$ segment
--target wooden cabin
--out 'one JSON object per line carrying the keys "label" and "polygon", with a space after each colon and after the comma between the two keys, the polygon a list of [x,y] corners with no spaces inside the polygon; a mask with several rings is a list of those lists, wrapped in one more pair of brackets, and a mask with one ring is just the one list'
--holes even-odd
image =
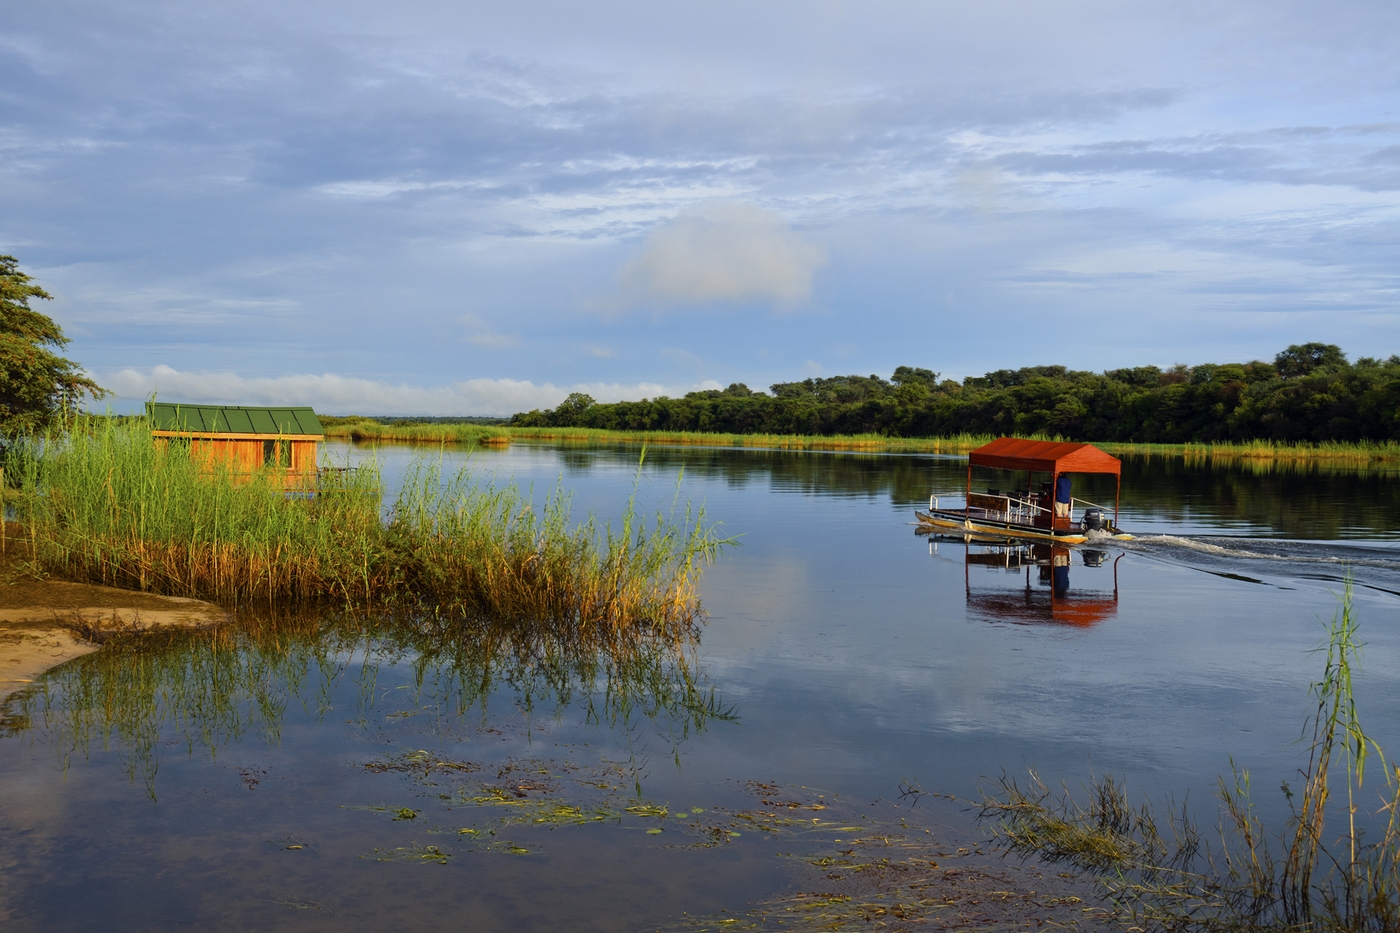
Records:
{"label": "wooden cabin", "polygon": [[259,407],[196,405],[152,401],[146,406],[157,444],[167,444],[176,441],[188,443],[193,457],[205,460],[212,470],[217,464],[236,474],[253,474],[266,468],[284,472],[287,489],[311,490],[315,488],[318,464],[318,446],[325,436],[317,416],[311,407]]}

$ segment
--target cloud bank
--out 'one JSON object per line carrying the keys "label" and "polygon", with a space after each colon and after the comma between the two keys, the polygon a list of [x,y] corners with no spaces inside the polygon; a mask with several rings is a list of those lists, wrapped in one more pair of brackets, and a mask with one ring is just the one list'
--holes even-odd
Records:
{"label": "cloud bank", "polygon": [[626,263],[619,275],[624,302],[634,305],[669,305],[751,301],[769,302],[790,307],[811,297],[813,273],[825,262],[825,251],[796,234],[780,214],[749,204],[712,204],[683,212],[672,221],[655,228],[647,238],[640,254]]}
{"label": "cloud bank", "polygon": [[[48,309],[73,338],[71,357],[97,373],[175,364],[184,372],[362,373],[391,385],[444,386],[487,372],[539,386],[668,384],[709,377],[758,385],[798,378],[808,369],[887,373],[901,363],[964,373],[1054,362],[1081,368],[1268,356],[1289,343],[1325,338],[1355,353],[1400,352],[1400,129],[1394,99],[1400,80],[1400,5],[1375,1],[1329,7],[1292,0],[960,5],[891,0],[823,6],[819,16],[798,0],[761,4],[485,3],[227,0],[213,5],[54,0],[9,6],[0,45],[0,253],[13,253],[56,299]],[[608,313],[599,309],[803,308],[820,308],[797,325],[781,314]]]}
{"label": "cloud bank", "polygon": [[274,377],[244,377],[232,372],[205,373],[183,372],[161,364],[149,370],[126,369],[96,376],[99,383],[115,394],[115,407],[128,410],[154,393],[163,400],[213,404],[308,405],[325,414],[460,416],[504,416],[529,409],[554,407],[571,392],[583,392],[601,401],[682,395],[692,390],[722,388],[713,380],[681,387],[656,384],[581,383],[565,386],[521,380],[478,378],[435,387],[398,384],[333,374],[303,374]]}

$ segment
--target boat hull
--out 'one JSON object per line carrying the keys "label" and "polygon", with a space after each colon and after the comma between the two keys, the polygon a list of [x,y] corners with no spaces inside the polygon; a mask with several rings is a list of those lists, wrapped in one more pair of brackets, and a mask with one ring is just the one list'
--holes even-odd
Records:
{"label": "boat hull", "polygon": [[[944,533],[996,537],[1006,537],[1071,544],[1081,544],[1092,540],[1085,532],[1070,529],[1056,530],[991,519],[969,517],[962,511],[929,510],[915,512],[921,527],[928,527]],[[1120,533],[1101,538],[1097,536],[1093,540],[1130,540],[1133,536]]]}

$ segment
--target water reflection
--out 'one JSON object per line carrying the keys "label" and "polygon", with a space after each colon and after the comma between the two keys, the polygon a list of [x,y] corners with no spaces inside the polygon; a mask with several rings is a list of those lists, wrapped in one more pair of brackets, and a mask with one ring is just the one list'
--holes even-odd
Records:
{"label": "water reflection", "polygon": [[332,696],[351,685],[358,718],[366,720],[383,698],[376,686],[383,668],[406,665],[412,670],[410,706],[456,720],[476,709],[484,719],[492,702],[504,702],[527,715],[577,710],[585,723],[629,733],[643,726],[655,727],[678,755],[680,744],[714,720],[735,719],[697,664],[698,630],[677,638],[610,630],[563,631],[553,626],[481,624],[434,612],[392,615],[298,614],[243,613],[235,623],[220,630],[127,636],[100,651],[48,672],[34,688],[9,698],[0,710],[0,736],[27,735],[53,747],[65,769],[97,747],[116,747],[125,759],[130,780],[142,782],[153,799],[162,752],[169,747],[216,750],[248,738],[276,745],[289,710],[299,708],[315,722],[333,708]]}
{"label": "water reflection", "polygon": [[[1058,545],[981,542],[969,539],[962,542],[966,599],[970,615],[986,621],[1025,624],[1052,624],[1089,628],[1116,616],[1119,603],[1118,564],[1123,555],[1097,549],[1072,548]],[[930,540],[930,554],[938,554],[939,542]],[[1077,561],[1079,565],[1071,586],[1071,569]],[[957,548],[959,544],[944,542],[942,548]]]}
{"label": "water reflection", "polygon": [[[1122,475],[1123,526],[1132,532],[1131,522],[1214,527],[1293,538],[1394,538],[1400,525],[1400,464],[1218,458],[1189,460],[1178,457],[1124,455]],[[903,510],[927,503],[930,492],[963,491],[967,458],[953,455],[905,455],[723,448],[649,447],[646,461],[652,467],[673,473],[683,467],[688,476],[722,480],[731,488],[762,486],[772,491],[836,497],[888,498]],[[593,445],[550,450],[577,477],[603,465],[635,468],[638,447]],[[1112,498],[1113,486],[1111,478],[1083,476],[1083,498]]]}

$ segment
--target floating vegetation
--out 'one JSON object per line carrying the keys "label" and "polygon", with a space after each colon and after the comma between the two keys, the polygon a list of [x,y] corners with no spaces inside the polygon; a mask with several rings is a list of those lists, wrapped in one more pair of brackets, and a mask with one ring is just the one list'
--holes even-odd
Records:
{"label": "floating vegetation", "polygon": [[[1032,771],[1028,785],[1003,777],[982,802],[981,814],[1008,851],[1054,863],[1069,863],[1100,875],[1116,919],[1143,928],[1180,930],[1357,931],[1400,931],[1400,767],[1386,761],[1380,747],[1362,731],[1351,685],[1360,647],[1349,582],[1338,613],[1330,625],[1323,678],[1312,686],[1317,705],[1305,733],[1311,740],[1301,791],[1282,785],[1292,816],[1277,834],[1268,832],[1253,808],[1248,770],[1220,780],[1221,820],[1217,847],[1205,845],[1187,810],[1170,806],[1163,817],[1149,801],[1133,807],[1124,786],[1110,777],[1091,782],[1087,801],[1078,801],[1067,793],[1056,798]],[[1378,812],[1366,814],[1359,802],[1377,786],[1365,783],[1365,765],[1374,758],[1382,773]],[[1344,801],[1332,803],[1334,769],[1343,780]],[[1344,822],[1340,832],[1328,833],[1328,813]]]}
{"label": "floating vegetation", "polygon": [[418,816],[420,811],[406,807],[397,807],[385,805],[359,805],[345,807],[343,809],[385,813],[393,814],[393,821],[404,821],[415,820]]}
{"label": "floating vegetation", "polygon": [[364,766],[366,770],[374,773],[393,772],[422,774],[426,777],[435,771],[453,773],[465,773],[479,770],[480,766],[471,762],[445,759],[424,750],[418,750],[367,762]]}
{"label": "floating vegetation", "polygon": [[[755,801],[751,806],[675,806],[634,796],[630,766],[615,761],[588,765],[540,759],[513,759],[473,771],[374,770],[415,783],[424,801],[420,821],[453,840],[439,843],[438,853],[532,855],[548,851],[540,829],[593,826],[608,832],[638,832],[644,843],[667,849],[705,850],[740,844],[790,867],[794,880],[792,892],[756,904],[745,913],[686,918],[667,929],[683,931],[782,929],[819,930],[1012,928],[1052,923],[1070,927],[1092,927],[1109,916],[1105,910],[1084,903],[1091,892],[1072,875],[1009,867],[979,851],[953,847],[909,820],[910,813],[887,805],[878,807],[807,789],[753,781],[740,785]],[[393,846],[375,851],[416,851],[411,847]]]}
{"label": "floating vegetation", "polygon": [[[793,891],[753,905],[746,913],[689,917],[667,928],[678,933],[730,930],[1002,929],[1033,928],[1044,925],[1080,928],[1096,926],[1104,911],[1084,910],[1084,895],[1089,894],[1073,875],[1048,875],[1036,869],[1011,869],[994,863],[980,851],[954,847],[891,808],[855,807],[851,801],[771,784],[748,785],[760,799],[757,807],[733,812],[730,817],[766,827],[766,839],[790,850],[777,854],[793,867]],[[832,808],[844,819],[794,818],[793,812],[821,812]]]}
{"label": "floating vegetation", "polygon": [[446,865],[451,857],[451,853],[444,852],[437,846],[423,846],[415,843],[408,846],[389,849],[375,849],[373,856],[378,862],[407,862],[428,863]]}
{"label": "floating vegetation", "polygon": [[46,572],[66,578],[164,594],[236,603],[334,602],[349,606],[430,605],[446,616],[519,624],[541,621],[575,629],[639,629],[680,634],[701,618],[697,588],[700,575],[724,544],[700,511],[673,499],[671,511],[646,518],[636,511],[635,493],[618,527],[571,519],[570,495],[558,487],[540,504],[516,486],[480,481],[468,466],[446,476],[439,461],[422,461],[412,468],[384,514],[382,484],[374,466],[323,472],[314,498],[289,497],[276,470],[236,474],[175,444],[157,446],[142,422],[92,418],[69,433],[7,449],[4,476],[20,490],[14,500],[35,563]]}

